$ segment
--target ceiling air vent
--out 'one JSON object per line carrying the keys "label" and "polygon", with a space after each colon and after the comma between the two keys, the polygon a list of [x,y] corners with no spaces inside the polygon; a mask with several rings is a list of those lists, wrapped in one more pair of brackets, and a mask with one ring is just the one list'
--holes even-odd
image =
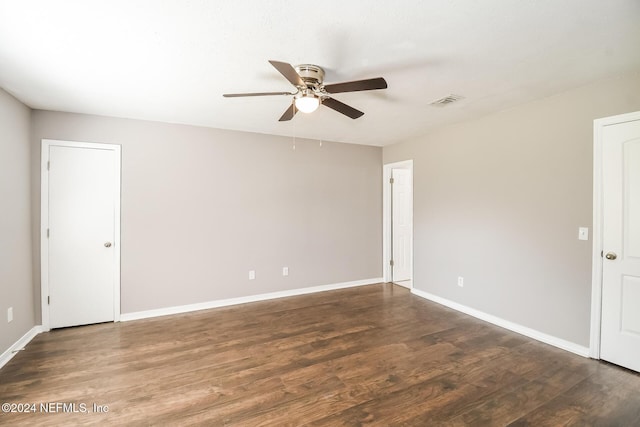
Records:
{"label": "ceiling air vent", "polygon": [[464,97],[457,95],[451,94],[432,102],[429,105],[437,107],[443,107],[460,100],[464,99]]}

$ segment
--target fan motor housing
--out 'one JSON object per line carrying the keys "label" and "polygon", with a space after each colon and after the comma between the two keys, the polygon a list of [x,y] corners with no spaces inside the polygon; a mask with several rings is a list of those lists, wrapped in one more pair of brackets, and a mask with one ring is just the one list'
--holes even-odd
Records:
{"label": "fan motor housing", "polygon": [[323,69],[317,65],[307,64],[302,64],[294,67],[296,71],[300,76],[303,81],[308,85],[316,86],[322,84],[324,77],[325,73]]}

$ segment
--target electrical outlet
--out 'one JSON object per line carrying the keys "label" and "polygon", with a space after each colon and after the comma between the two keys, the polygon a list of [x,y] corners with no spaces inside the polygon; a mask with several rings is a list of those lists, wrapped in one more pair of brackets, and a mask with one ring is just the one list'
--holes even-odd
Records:
{"label": "electrical outlet", "polygon": [[464,285],[464,278],[459,276],[457,282],[457,283],[459,287],[463,287]]}
{"label": "electrical outlet", "polygon": [[287,276],[289,275],[289,271],[288,267],[283,267],[282,270],[282,274],[283,276]]}
{"label": "electrical outlet", "polygon": [[255,278],[255,270],[250,270],[248,276],[249,280],[254,280]]}
{"label": "electrical outlet", "polygon": [[7,310],[7,323],[12,322],[13,318],[13,307],[9,307]]}

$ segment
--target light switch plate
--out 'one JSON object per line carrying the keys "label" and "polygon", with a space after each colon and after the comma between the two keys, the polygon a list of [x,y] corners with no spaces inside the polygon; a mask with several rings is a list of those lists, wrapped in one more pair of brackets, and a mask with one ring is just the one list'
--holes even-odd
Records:
{"label": "light switch plate", "polygon": [[589,231],[588,227],[579,227],[578,239],[581,240],[585,240],[585,241],[589,239]]}

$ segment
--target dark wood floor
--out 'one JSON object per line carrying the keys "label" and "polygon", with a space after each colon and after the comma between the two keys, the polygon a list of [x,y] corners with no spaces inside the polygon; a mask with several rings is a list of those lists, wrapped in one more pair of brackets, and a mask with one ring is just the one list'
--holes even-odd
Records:
{"label": "dark wood floor", "polygon": [[[615,366],[576,356],[423,300],[394,285],[382,284],[145,320],[65,329],[39,335],[0,371],[0,402],[38,404],[36,414],[0,413],[0,425],[144,425],[337,426],[341,425],[422,426],[441,425],[640,426],[640,376]],[[74,404],[79,412],[85,404],[87,413],[65,413],[56,403]],[[39,403],[50,403],[58,413],[43,413]],[[109,411],[94,413],[94,403]]]}

